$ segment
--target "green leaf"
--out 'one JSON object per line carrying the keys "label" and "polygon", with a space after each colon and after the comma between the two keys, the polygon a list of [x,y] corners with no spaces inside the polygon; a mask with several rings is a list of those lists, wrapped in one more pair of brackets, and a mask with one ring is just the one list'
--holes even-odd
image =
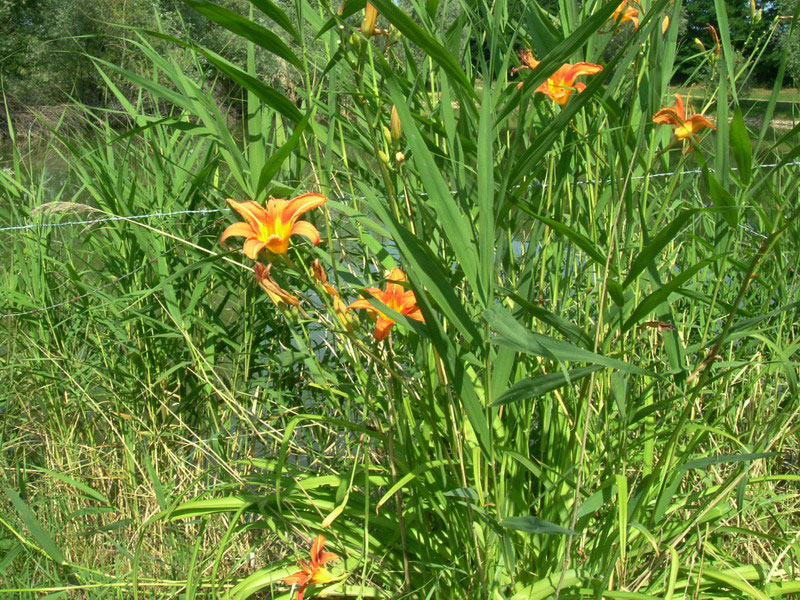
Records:
{"label": "green leaf", "polygon": [[[218,54],[210,50],[184,41],[172,36],[151,30],[140,30],[144,33],[175,43],[199,53],[206,57],[211,63],[245,89],[254,94],[267,105],[294,122],[298,122],[303,119],[303,113],[287,98],[279,91],[265,84],[255,77],[249,74]],[[150,89],[154,84],[150,83],[146,85],[140,81],[135,81]],[[123,72],[120,68],[110,65],[117,70]],[[171,99],[176,105],[183,105]],[[126,76],[130,76],[125,71]]]}
{"label": "green leaf", "polygon": [[623,325],[621,329],[623,333],[627,331],[643,317],[656,309],[663,302],[667,301],[670,294],[680,287],[690,279],[701,269],[720,258],[723,255],[717,255],[703,260],[684,271],[649,295],[636,307],[631,315]]}
{"label": "green leaf", "polygon": [[639,274],[650,265],[665,246],[675,239],[680,231],[691,219],[691,218],[704,209],[689,209],[682,212],[676,217],[654,237],[650,241],[635,258],[625,279],[622,284],[624,288],[634,281]]}
{"label": "green leaf", "polygon": [[38,544],[52,560],[61,565],[66,563],[66,557],[56,544],[53,538],[36,517],[34,513],[16,492],[10,488],[4,486],[3,488],[7,496],[11,501],[25,524]]}
{"label": "green leaf", "polygon": [[181,504],[171,511],[168,515],[170,519],[191,518],[199,517],[224,512],[234,512],[256,506],[258,501],[255,497],[231,496],[222,498],[194,500]]}
{"label": "green leaf", "polygon": [[315,40],[320,38],[327,31],[336,26],[339,22],[344,20],[351,16],[360,10],[364,9],[366,5],[366,0],[347,0],[345,1],[341,15],[336,15],[327,20],[315,36]]}
{"label": "green leaf", "polygon": [[735,161],[738,168],[739,178],[744,185],[748,185],[751,179],[752,159],[752,146],[747,131],[741,109],[737,107],[734,113],[729,132],[731,145]]}
{"label": "green leaf", "polygon": [[197,11],[224,28],[239,36],[249,40],[261,47],[284,59],[302,71],[305,69],[302,62],[279,36],[242,16],[214,3],[204,0],[183,0]]}
{"label": "green leaf", "polygon": [[371,2],[387,20],[399,30],[403,35],[420,48],[441,67],[460,88],[471,97],[477,100],[477,96],[473,86],[470,82],[452,54],[438,42],[426,31],[418,25],[391,0],[375,0]]}
{"label": "green leaf", "polygon": [[296,41],[301,42],[300,36],[290,19],[283,10],[270,0],[249,0],[253,5],[293,37]]}
{"label": "green leaf", "polygon": [[733,197],[722,186],[711,171],[704,165],[702,168],[704,173],[709,193],[714,204],[722,212],[722,216],[731,228],[736,228],[738,220],[738,213],[736,203]]}
{"label": "green leaf", "polygon": [[492,86],[484,84],[478,128],[477,167],[478,224],[479,270],[479,293],[482,298],[484,308],[488,307],[492,301],[494,285],[495,257],[495,236],[494,157],[493,146],[494,106],[492,100]]}
{"label": "green leaf", "polygon": [[261,194],[266,188],[280,169],[285,160],[289,157],[299,142],[306,127],[311,117],[311,111],[309,111],[303,119],[295,126],[294,130],[289,138],[277,151],[273,152],[265,162],[259,176],[256,192],[256,199],[258,200]]}
{"label": "green leaf", "polygon": [[606,258],[602,251],[587,237],[564,224],[548,217],[541,215],[524,205],[520,203],[519,208],[543,223],[547,225],[552,229],[568,238],[599,264],[605,265]]}
{"label": "green leaf", "polygon": [[499,523],[502,527],[522,531],[528,533],[544,534],[567,535],[578,535],[577,531],[571,530],[537,517],[527,516],[511,517],[503,519]]}
{"label": "green leaf", "polygon": [[569,378],[562,372],[548,374],[542,376],[523,379],[512,386],[501,395],[491,406],[498,406],[539,396],[569,384],[572,384],[586,376],[603,368],[600,364],[587,367],[582,367],[568,371]]}
{"label": "green leaf", "polygon": [[720,464],[728,464],[751,461],[764,458],[779,456],[780,452],[763,452],[738,455],[724,455],[708,457],[693,460],[683,464],[675,468],[676,471],[684,471],[694,469],[700,469],[705,468],[711,465]]}
{"label": "green leaf", "polygon": [[497,306],[485,311],[484,316],[491,327],[498,335],[497,342],[514,348],[519,351],[563,362],[587,362],[611,368],[642,375],[647,374],[645,370],[616,359],[606,357],[563,341],[530,331],[519,324],[509,312],[501,307]]}

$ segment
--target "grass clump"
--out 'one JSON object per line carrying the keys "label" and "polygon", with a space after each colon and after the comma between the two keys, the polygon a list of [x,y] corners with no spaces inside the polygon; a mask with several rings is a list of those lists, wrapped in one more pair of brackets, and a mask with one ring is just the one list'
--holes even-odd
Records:
{"label": "grass clump", "polygon": [[[200,46],[192,49],[248,92],[243,137],[230,130],[211,93],[154,49],[144,32],[130,41],[157,70],[152,80],[98,60],[100,72],[130,77],[143,91],[134,103],[106,79],[137,128],[115,132],[104,118],[84,108],[92,137],[56,136],[52,148],[70,169],[57,188],[40,185],[48,176],[17,153],[0,182],[12,197],[7,223],[62,218],[98,222],[26,229],[5,247],[3,371],[4,529],[3,587],[24,594],[232,598],[308,596],[458,598],[771,598],[799,593],[797,519],[797,220],[796,132],[769,134],[781,82],[766,101],[764,125],[748,126],[737,86],[759,54],[736,64],[724,35],[697,72],[714,74],[682,113],[671,93],[680,3],[636,5],[638,24],[613,21],[616,4],[563,2],[555,15],[538,6],[459,4],[460,11],[430,3],[405,10],[388,0],[377,0],[368,9],[298,6],[296,23],[271,4],[259,7],[293,41],[285,45],[241,15],[193,2],[209,19],[249,40],[246,64],[236,65]],[[257,54],[278,54],[305,83],[295,104],[258,79]],[[551,77],[563,63],[580,64],[578,81]],[[336,562],[306,551],[323,534]]]}

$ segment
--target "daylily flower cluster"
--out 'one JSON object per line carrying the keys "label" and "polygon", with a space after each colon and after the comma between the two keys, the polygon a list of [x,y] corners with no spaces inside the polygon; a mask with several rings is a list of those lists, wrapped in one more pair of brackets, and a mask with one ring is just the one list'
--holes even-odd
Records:
{"label": "daylily flower cluster", "polygon": [[[265,254],[272,260],[278,259],[284,262],[292,235],[301,235],[307,238],[316,246],[321,240],[318,230],[309,222],[297,220],[305,213],[326,203],[327,197],[316,193],[307,193],[290,200],[270,198],[265,208],[253,200],[239,202],[230,198],[226,202],[246,220],[231,225],[224,230],[220,242],[223,246],[229,237],[244,237],[243,253],[250,259],[258,261],[260,255]],[[360,299],[346,306],[342,300],[338,290],[328,282],[327,275],[318,260],[313,260],[311,276],[330,297],[336,317],[346,329],[352,330],[352,321],[347,314],[348,309],[366,309],[376,318],[375,339],[381,341],[387,337],[395,321],[365,299]],[[364,290],[393,310],[419,321],[424,321],[413,291],[405,289],[402,284],[406,281],[406,274],[397,268],[391,272],[385,291],[372,287]],[[257,282],[276,305],[300,306],[300,299],[282,288],[271,275],[273,263],[256,262],[254,269]]]}

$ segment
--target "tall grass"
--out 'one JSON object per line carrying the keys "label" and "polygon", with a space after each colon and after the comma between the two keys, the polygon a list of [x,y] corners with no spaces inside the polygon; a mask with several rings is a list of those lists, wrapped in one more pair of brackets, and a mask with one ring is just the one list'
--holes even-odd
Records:
{"label": "tall grass", "polygon": [[[331,201],[309,214],[325,240],[316,248],[293,238],[288,259],[272,265],[278,283],[302,299],[301,308],[275,307],[257,287],[235,243],[218,248],[223,221],[208,213],[106,222],[85,229],[47,228],[5,232],[2,296],[10,317],[3,318],[3,450],[5,490],[2,587],[25,594],[82,592],[89,597],[291,597],[296,591],[281,583],[320,532],[341,560],[325,593],[348,597],[425,598],[769,598],[800,593],[797,503],[798,192],[796,127],[776,141],[746,127],[736,85],[758,61],[736,58],[724,29],[725,3],[716,3],[722,42],[702,55],[706,97],[690,99],[697,113],[714,104],[716,129],[683,144],[651,116],[673,102],[667,90],[674,67],[681,1],[646,3],[638,30],[609,21],[618,3],[561,2],[555,16],[532,3],[411,3],[408,12],[389,0],[373,1],[387,35],[362,36],[363,1],[331,7],[300,2],[291,16],[267,2],[251,3],[273,20],[280,36],[207,2],[189,2],[212,20],[250,40],[246,66],[197,47],[198,64],[210,63],[247,89],[247,110],[241,142],[209,93],[151,47],[147,31],[130,41],[154,64],[151,80],[98,61],[98,70],[128,75],[143,91],[133,103],[106,80],[137,127],[123,136],[85,108],[90,138],[57,136],[53,145],[70,169],[65,186],[49,189],[19,150],[10,171],[0,173],[11,223],[63,212],[126,216],[225,206],[223,200],[324,193]],[[405,270],[425,323],[374,304],[397,322],[389,339],[377,343],[363,311],[337,312],[337,302],[309,274],[316,258],[346,303],[366,296],[396,266]],[[565,61],[604,64],[562,108],[534,90]],[[255,54],[267,50],[289,62],[302,82],[299,107],[257,79]],[[512,75],[521,48],[530,46],[541,65]],[[170,104],[163,114],[144,114],[153,97]],[[391,136],[392,108],[402,124],[402,136]],[[782,82],[777,81],[767,112],[776,104]]]}

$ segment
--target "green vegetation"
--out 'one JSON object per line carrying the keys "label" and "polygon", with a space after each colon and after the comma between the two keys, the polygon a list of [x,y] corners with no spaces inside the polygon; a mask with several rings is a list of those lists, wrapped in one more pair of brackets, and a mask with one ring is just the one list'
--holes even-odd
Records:
{"label": "green vegetation", "polygon": [[[311,582],[304,597],[473,599],[770,599],[800,595],[798,327],[800,240],[798,127],[775,134],[769,124],[785,94],[781,78],[759,108],[760,124],[746,118],[749,82],[771,41],[762,36],[740,53],[727,38],[698,55],[686,85],[698,90],[684,116],[660,112],[673,125],[653,123],[654,114],[675,104],[671,82],[679,65],[681,1],[658,0],[642,7],[640,27],[610,21],[617,4],[559,0],[557,12],[535,2],[375,2],[378,34],[363,35],[364,2],[225,4],[187,0],[177,27],[126,29],[126,61],[87,55],[107,103],[75,102],[44,145],[18,137],[0,171],[0,486],[0,592],[22,598],[298,598],[303,586],[284,584],[320,534],[339,559],[326,563],[336,580]],[[307,210],[285,256],[260,253],[270,279],[257,280],[241,236],[218,243],[225,228],[242,218],[225,202],[293,197],[323,193],[328,202]],[[576,82],[545,87],[563,106],[536,90],[564,63],[592,62]],[[222,53],[209,22],[224,28],[239,55]],[[686,131],[692,115],[705,113],[716,127]],[[241,119],[232,125],[222,88],[241,105]],[[372,317],[394,322],[388,337],[378,341]],[[724,23],[727,4],[716,1],[714,18]],[[524,70],[518,50],[533,50]]]}

